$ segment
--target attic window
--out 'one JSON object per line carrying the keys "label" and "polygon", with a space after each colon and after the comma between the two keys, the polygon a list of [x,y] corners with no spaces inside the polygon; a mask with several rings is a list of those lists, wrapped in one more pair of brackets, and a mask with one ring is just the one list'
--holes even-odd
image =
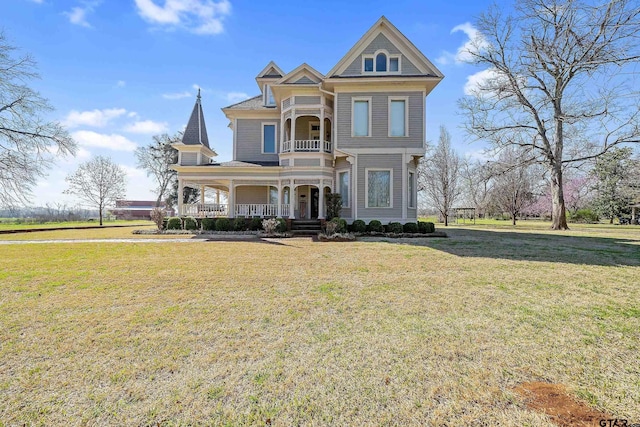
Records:
{"label": "attic window", "polygon": [[386,51],[382,50],[383,51],[378,51],[373,54],[365,55],[362,56],[363,59],[362,66],[363,73],[374,73],[378,74],[395,73],[399,73],[401,70],[401,59],[400,55],[389,55]]}
{"label": "attic window", "polygon": [[272,90],[270,86],[271,85],[265,85],[264,94],[264,105],[267,106],[275,106],[275,101]]}

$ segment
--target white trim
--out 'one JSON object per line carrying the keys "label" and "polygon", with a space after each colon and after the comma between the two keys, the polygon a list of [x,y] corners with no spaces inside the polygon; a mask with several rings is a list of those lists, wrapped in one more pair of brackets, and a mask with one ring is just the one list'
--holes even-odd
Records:
{"label": "white trim", "polygon": [[[393,168],[365,168],[365,208],[370,209],[393,209]],[[368,173],[371,171],[387,171],[390,173],[389,186],[389,206],[369,206],[369,201],[368,197],[369,195],[368,190],[369,186]]]}
{"label": "white trim", "polygon": [[[409,96],[388,96],[388,138],[406,138],[410,136],[408,131],[409,125],[408,115]],[[391,135],[391,111],[392,113],[391,105],[393,101],[404,101],[404,135]]]}
{"label": "white trim", "polygon": [[422,147],[406,148],[397,148],[399,147],[391,148],[353,148],[349,147],[349,154],[353,155],[354,154],[408,154],[421,157],[424,156],[424,150]]}
{"label": "white trim", "polygon": [[408,175],[407,170],[408,170],[407,163],[407,157],[410,157],[405,154],[402,158],[402,183],[401,187],[402,195],[401,201],[402,209],[402,217],[403,219],[407,217],[407,206],[408,208],[407,191],[408,186],[407,179]]}
{"label": "white trim", "polygon": [[[261,153],[264,154],[277,154],[278,152],[278,129],[277,122],[262,122],[261,125]],[[274,152],[265,152],[264,142],[264,126],[274,125]]]}
{"label": "white trim", "polygon": [[348,204],[342,206],[345,208],[351,208],[352,195],[351,186],[352,188],[351,175],[351,170],[348,168],[341,168],[336,170],[336,192],[339,193],[341,184],[340,178],[340,174],[347,173],[348,178],[347,189]]}
{"label": "white trim", "polygon": [[[407,170],[407,193],[408,197],[407,208],[410,209],[416,209],[416,205],[417,205],[416,201],[417,197],[416,184],[416,170]],[[413,182],[413,191],[410,195],[409,191],[411,182]],[[411,175],[413,175],[413,179],[411,179]]]}
{"label": "white trim", "polygon": [[[351,97],[351,137],[354,138],[372,137],[372,97],[371,96],[367,97]],[[354,133],[354,110],[355,102],[368,101],[368,135],[360,135],[356,136]]]}
{"label": "white trim", "polygon": [[[372,54],[363,54],[362,57],[361,74],[366,75],[397,75],[402,73],[402,65],[401,54],[391,54],[385,49],[378,49]],[[377,61],[376,59],[379,54],[384,54],[386,57],[386,65],[384,71],[377,71]],[[390,63],[392,58],[394,59],[398,59],[398,71],[390,71]],[[373,67],[372,71],[365,71],[365,59],[372,59],[373,63]]]}
{"label": "white trim", "polygon": [[238,128],[237,127],[237,123],[238,119],[234,117],[233,122],[233,127],[234,125],[233,132],[233,160],[235,161],[237,158],[237,132]]}

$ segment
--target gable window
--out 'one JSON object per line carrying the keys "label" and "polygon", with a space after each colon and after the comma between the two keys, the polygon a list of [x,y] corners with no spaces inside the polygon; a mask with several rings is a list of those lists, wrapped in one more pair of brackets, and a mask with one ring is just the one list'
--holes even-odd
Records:
{"label": "gable window", "polygon": [[364,71],[367,72],[372,72],[374,68],[373,65],[373,57],[365,57],[364,60]]}
{"label": "gable window", "polygon": [[366,206],[369,208],[388,208],[392,207],[392,171],[388,169],[366,169],[366,187],[367,202]]}
{"label": "gable window", "polygon": [[415,180],[415,173],[413,172],[408,172],[408,207],[410,208],[414,208],[416,207],[416,203]]}
{"label": "gable window", "polygon": [[352,105],[352,136],[356,137],[359,136],[370,136],[370,116],[371,112],[370,105],[370,98],[354,98]]}
{"label": "gable window", "polygon": [[387,71],[387,56],[383,53],[379,53],[376,57],[376,72],[383,72]]}
{"label": "gable window", "polygon": [[338,187],[339,185],[338,191],[341,196],[342,204],[343,207],[349,207],[349,171],[338,172]]}
{"label": "gable window", "polygon": [[407,136],[407,98],[400,98],[398,99],[389,99],[389,137],[402,137]]}
{"label": "gable window", "polygon": [[264,94],[264,105],[267,106],[275,106],[275,101],[272,90],[270,85],[265,85]]}
{"label": "gable window", "polygon": [[393,57],[389,59],[389,71],[392,72],[398,72],[399,70],[399,57]]}
{"label": "gable window", "polygon": [[267,154],[272,154],[276,153],[276,123],[262,123],[262,153]]}

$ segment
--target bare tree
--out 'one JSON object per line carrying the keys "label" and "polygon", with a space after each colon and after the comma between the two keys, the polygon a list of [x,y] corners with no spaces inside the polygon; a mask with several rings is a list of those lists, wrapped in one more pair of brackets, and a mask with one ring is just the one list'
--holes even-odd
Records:
{"label": "bare tree", "polygon": [[423,191],[428,202],[437,209],[440,214],[444,219],[445,226],[448,226],[448,216],[450,211],[460,194],[459,176],[459,172],[461,161],[460,157],[451,146],[451,137],[445,126],[440,126],[440,135],[438,144],[432,149],[428,151],[418,166],[418,191]]}
{"label": "bare tree", "polygon": [[126,193],[126,172],[108,157],[99,156],[91,160],[87,161],[79,166],[76,172],[68,176],[66,180],[69,184],[69,188],[63,193],[74,195],[93,206],[98,208],[100,225],[103,225],[103,215],[105,207],[113,203],[118,199],[124,198]]}
{"label": "bare tree", "polygon": [[503,212],[508,212],[511,217],[514,227],[518,217],[524,208],[533,201],[533,191],[536,179],[531,163],[527,164],[524,159],[529,157],[527,153],[512,147],[509,147],[502,151],[497,161],[490,162],[488,165],[492,172],[491,172],[493,183],[490,194],[492,203]]}
{"label": "bare tree", "polygon": [[19,57],[15,56],[16,48],[9,44],[4,34],[0,31],[0,205],[8,206],[27,203],[32,189],[40,178],[45,176],[47,169],[53,161],[55,154],[65,155],[75,153],[76,145],[65,129],[56,122],[48,122],[42,119],[41,114],[52,110],[50,103],[27,85],[28,81],[39,77],[35,70],[35,61],[27,55]]}
{"label": "bare tree", "polygon": [[135,152],[138,166],[146,171],[147,176],[152,176],[155,180],[157,185],[156,190],[157,195],[156,208],[170,194],[172,182],[176,180],[176,171],[171,169],[170,165],[177,163],[177,151],[170,144],[181,141],[182,137],[181,133],[177,133],[176,135],[172,136],[165,134],[153,136],[153,142],[144,147],[138,147]]}
{"label": "bare tree", "polygon": [[570,164],[596,158],[620,144],[640,141],[640,97],[633,81],[637,76],[630,67],[639,62],[640,8],[638,0],[608,0],[596,3],[585,0],[519,0],[512,14],[506,16],[496,5],[479,17],[477,25],[481,35],[475,38],[469,51],[474,63],[489,67],[484,73],[488,78],[479,84],[472,95],[461,100],[459,104],[468,117],[467,130],[479,138],[488,140],[496,147],[514,145],[527,148],[548,170],[552,189],[553,229],[567,229],[563,182],[563,170]]}
{"label": "bare tree", "polygon": [[490,193],[493,183],[491,173],[491,169],[486,164],[479,161],[474,162],[467,158],[462,164],[460,170],[460,182],[463,196],[466,202],[474,207],[479,215],[485,216],[486,212]]}

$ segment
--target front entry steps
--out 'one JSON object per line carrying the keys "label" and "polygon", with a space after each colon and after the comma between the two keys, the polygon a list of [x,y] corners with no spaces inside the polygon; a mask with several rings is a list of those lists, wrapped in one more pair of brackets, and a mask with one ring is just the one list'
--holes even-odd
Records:
{"label": "front entry steps", "polygon": [[321,220],[293,220],[291,224],[291,233],[295,236],[316,236],[321,230]]}

